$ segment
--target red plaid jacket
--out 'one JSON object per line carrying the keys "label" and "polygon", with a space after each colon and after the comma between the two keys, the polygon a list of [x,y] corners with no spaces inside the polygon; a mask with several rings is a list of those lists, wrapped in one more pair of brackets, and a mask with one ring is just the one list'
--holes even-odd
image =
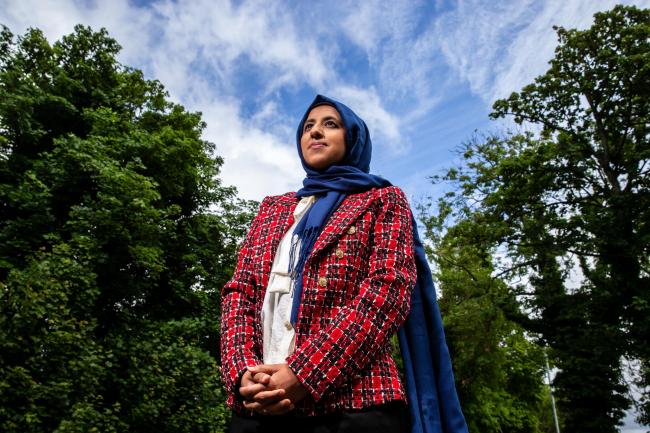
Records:
{"label": "red plaid jacket", "polygon": [[[336,411],[353,410],[406,398],[394,361],[390,355],[391,345],[390,338],[404,321],[409,311],[410,292],[416,278],[412,233],[411,211],[404,193],[399,188],[391,186],[348,196],[330,218],[317,240],[305,265],[302,300],[296,325],[296,351],[286,359],[289,366],[310,394],[295,406],[298,415],[318,415]],[[293,211],[298,201],[293,192],[282,195],[265,197],[239,253],[237,267],[232,278],[222,289],[221,353],[222,375],[228,394],[227,404],[237,412],[245,412],[238,393],[239,381],[247,366],[262,364],[262,330],[260,313],[275,252],[282,238],[293,222]]]}

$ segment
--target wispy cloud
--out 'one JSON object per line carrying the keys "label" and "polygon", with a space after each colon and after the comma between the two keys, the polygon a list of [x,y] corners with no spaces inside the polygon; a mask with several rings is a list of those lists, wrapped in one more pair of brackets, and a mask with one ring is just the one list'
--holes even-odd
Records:
{"label": "wispy cloud", "polygon": [[373,87],[369,89],[364,89],[351,86],[341,85],[332,89],[332,95],[336,98],[346,102],[349,105],[364,119],[374,137],[378,137],[384,146],[396,153],[401,153],[405,151],[408,145],[401,133],[400,121],[398,117],[388,112],[382,105],[381,98]]}
{"label": "wispy cloud", "polygon": [[294,189],[300,185],[303,177],[302,170],[293,144],[289,144],[282,136],[267,132],[262,128],[253,126],[258,119],[250,121],[243,120],[238,107],[234,105],[206,101],[202,111],[208,122],[204,135],[206,139],[216,144],[218,155],[223,156],[227,162],[222,169],[222,177],[227,184],[237,185],[241,197],[259,199],[267,195],[281,194]]}
{"label": "wispy cloud", "polygon": [[0,2],[0,22],[8,26],[17,35],[23,34],[27,27],[36,27],[42,30],[51,42],[57,40],[63,36],[72,32],[74,26],[80,23],[98,29],[103,26],[109,29],[111,36],[122,44],[121,60],[126,64],[139,64],[147,50],[151,34],[146,30],[151,27],[152,19],[152,12],[145,8],[139,8],[133,5],[127,0],[114,0],[110,2],[85,2],[82,7],[78,1],[72,0],[30,0],[18,1],[11,0]]}
{"label": "wispy cloud", "polygon": [[365,51],[369,65],[376,78],[376,85],[382,97],[400,109],[400,116],[409,121],[419,118],[440,102],[449,82],[446,66],[435,59],[440,56],[432,32],[427,31],[433,21],[437,7],[428,2],[402,0],[390,2],[373,0],[361,3],[357,8],[347,8],[350,12],[341,22],[341,31],[354,43]]}
{"label": "wispy cloud", "polygon": [[648,1],[623,1],[603,0],[581,1],[549,0],[542,2],[533,0],[498,2],[486,2],[479,0],[463,0],[458,3],[458,7],[441,15],[435,25],[439,47],[447,62],[461,79],[465,80],[473,91],[489,103],[498,98],[506,97],[513,91],[518,90],[548,69],[548,62],[552,57],[557,42],[553,24],[573,28],[585,28],[592,24],[594,12],[610,9],[619,3],[650,5]]}
{"label": "wispy cloud", "polygon": [[[291,83],[319,89],[330,74],[321,56],[326,52],[310,39],[301,38],[295,28],[293,18],[282,6],[256,1],[235,5],[228,1],[156,2],[146,8],[136,6],[126,1],[83,3],[63,0],[59,2],[13,1],[0,19],[19,34],[29,25],[42,29],[51,41],[71,32],[74,24],[81,23],[97,28],[104,27],[125,47],[119,57],[123,63],[143,68],[148,76],[160,79],[174,98],[191,110],[201,111],[208,125],[204,138],[216,143],[219,155],[225,158],[222,176],[224,183],[236,185],[243,197],[259,199],[265,195],[281,193],[300,185],[302,170],[297,160],[292,135],[287,135],[289,119],[269,129],[269,117],[282,118],[283,113],[273,99],[273,90]],[[238,93],[248,79],[259,89],[247,89],[265,110],[250,118],[242,115],[242,99]]]}
{"label": "wispy cloud", "polygon": [[[425,179],[419,187],[412,173],[423,173],[454,157],[450,150],[486,120],[476,119],[495,98],[506,96],[545,71],[556,42],[552,24],[583,28],[591,24],[593,12],[614,7],[614,0],[511,0],[497,3],[478,0],[447,0],[341,1],[334,6],[325,2],[279,2],[211,0],[182,1],[156,0],[147,3],[119,0],[108,2],[68,0],[1,0],[0,20],[20,35],[29,26],[40,27],[51,41],[71,32],[76,23],[105,28],[124,46],[119,59],[125,64],[141,68],[148,77],[161,80],[174,99],[194,111],[201,111],[208,125],[204,138],[217,143],[218,151],[225,159],[222,176],[224,183],[236,185],[244,197],[260,199],[265,195],[298,187],[303,173],[295,156],[294,127],[302,108],[317,92],[342,99],[368,122],[376,149],[375,165],[378,171],[413,188],[427,189]],[[648,7],[650,0],[641,0],[632,3]]]}
{"label": "wispy cloud", "polygon": [[170,0],[153,4],[159,18],[161,35],[158,50],[180,53],[190,52],[201,59],[201,72],[212,71],[222,82],[212,84],[223,92],[228,93],[225,88],[241,71],[241,63],[255,69],[256,80],[264,83],[303,82],[315,87],[322,85],[328,72],[319,49],[313,41],[300,37],[295,28],[292,17],[280,3],[255,1],[235,5],[228,1],[211,1],[175,2]]}

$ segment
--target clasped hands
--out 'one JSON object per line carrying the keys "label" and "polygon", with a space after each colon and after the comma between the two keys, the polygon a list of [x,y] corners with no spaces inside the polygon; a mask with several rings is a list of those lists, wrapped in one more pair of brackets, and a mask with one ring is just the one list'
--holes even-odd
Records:
{"label": "clasped hands", "polygon": [[306,396],[307,391],[287,364],[261,364],[254,367],[249,367],[242,377],[239,390],[240,395],[244,398],[244,405],[246,409],[265,415],[282,415],[294,409],[294,404]]}

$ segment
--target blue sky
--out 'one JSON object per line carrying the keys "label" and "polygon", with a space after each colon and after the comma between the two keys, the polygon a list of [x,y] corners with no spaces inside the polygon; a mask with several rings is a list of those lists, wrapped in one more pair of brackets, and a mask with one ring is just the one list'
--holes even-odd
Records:
{"label": "blue sky", "polygon": [[[295,150],[294,133],[300,115],[317,92],[342,100],[360,114],[369,125],[374,145],[372,172],[381,174],[406,191],[412,202],[441,192],[426,179],[454,163],[454,149],[475,132],[513,127],[508,121],[488,121],[492,101],[522,87],[547,69],[556,41],[552,25],[583,28],[590,26],[594,12],[611,8],[617,2],[604,0],[428,1],[353,1],[237,2],[213,0],[179,1],[0,0],[0,20],[18,35],[31,25],[42,29],[51,42],[70,32],[76,23],[107,28],[123,47],[120,57],[122,63],[142,69],[148,78],[157,78],[167,87],[172,98],[193,111],[201,111],[208,126],[203,136],[217,145],[217,153],[226,159],[221,173],[224,183],[236,186],[244,198],[257,199],[299,188],[303,175]],[[650,0],[626,2],[650,8]]]}
{"label": "blue sky", "polygon": [[[217,144],[217,153],[225,158],[221,176],[225,184],[236,186],[243,198],[260,200],[266,195],[299,189],[304,175],[295,150],[295,128],[305,108],[318,92],[343,101],[368,122],[374,144],[372,172],[382,175],[405,190],[412,203],[442,193],[426,179],[455,163],[454,149],[477,131],[491,131],[514,127],[509,120],[495,122],[487,119],[493,101],[521,88],[546,70],[556,44],[554,25],[586,29],[592,22],[593,12],[611,9],[617,2],[650,8],[650,0],[616,2],[607,0],[560,0],[302,1],[258,1],[236,2],[221,0],[170,1],[118,0],[105,1],[75,0],[0,0],[0,21],[17,34],[23,34],[27,27],[40,27],[51,42],[72,31],[74,24],[83,23],[97,29],[104,26],[122,46],[121,63],[142,69],[147,77],[159,79],[170,92],[171,98],[193,111],[201,111],[207,124],[204,138]],[[642,432],[628,422],[624,432]]]}

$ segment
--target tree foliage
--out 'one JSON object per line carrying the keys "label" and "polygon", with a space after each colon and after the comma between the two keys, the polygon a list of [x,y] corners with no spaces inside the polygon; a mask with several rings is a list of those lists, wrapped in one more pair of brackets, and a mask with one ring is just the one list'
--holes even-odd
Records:
{"label": "tree foliage", "polygon": [[434,276],[443,295],[439,301],[450,351],[453,360],[457,390],[470,431],[487,433],[492,432],[545,432],[552,425],[544,414],[552,410],[546,401],[548,390],[542,381],[544,364],[542,349],[528,339],[522,327],[512,319],[522,314],[516,299],[502,279],[495,275],[490,228],[480,224],[480,214],[474,215],[474,220],[457,221],[452,227],[445,228],[452,209],[443,203],[438,214],[434,215],[423,205],[421,219],[424,224],[429,257],[436,264]]}
{"label": "tree foliage", "polygon": [[559,371],[554,381],[566,432],[615,432],[632,399],[622,373],[622,358],[640,360],[642,367],[640,421],[648,425],[650,418],[649,394],[650,288],[650,85],[650,10],[619,6],[610,11],[596,14],[593,26],[585,31],[557,28],[559,43],[548,71],[522,90],[494,104],[493,118],[512,116],[516,122],[539,124],[541,131],[475,138],[463,147],[464,166],[449,171],[445,177],[460,186],[457,193],[442,200],[460,222],[482,228],[480,241],[500,250],[501,262],[488,258],[509,281],[509,291],[523,301],[527,314],[512,317],[551,348],[552,357]]}
{"label": "tree foliage", "polygon": [[256,204],[236,200],[234,189],[221,186],[217,177],[222,160],[213,156],[214,146],[200,138],[204,125],[199,115],[169,101],[161,83],[144,79],[142,72],[122,65],[115,59],[121,47],[107,33],[80,26],[51,46],[39,30],[32,29],[16,39],[5,26],[0,35],[0,430],[4,432],[219,432],[226,418],[215,355],[218,349],[218,292],[232,270],[237,246]]}

